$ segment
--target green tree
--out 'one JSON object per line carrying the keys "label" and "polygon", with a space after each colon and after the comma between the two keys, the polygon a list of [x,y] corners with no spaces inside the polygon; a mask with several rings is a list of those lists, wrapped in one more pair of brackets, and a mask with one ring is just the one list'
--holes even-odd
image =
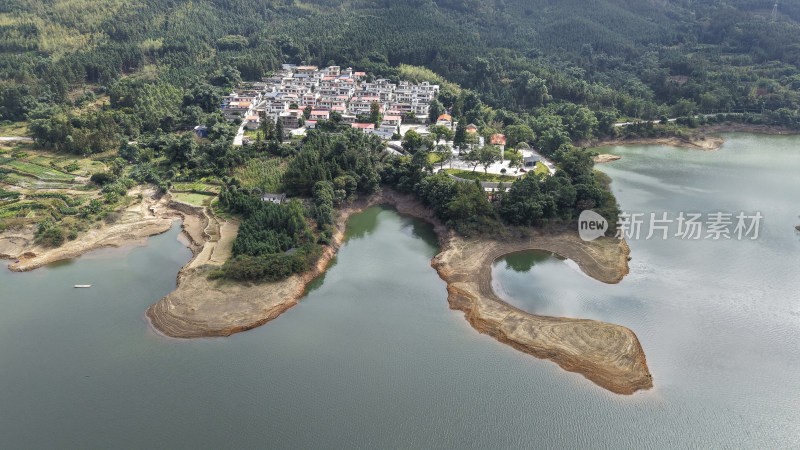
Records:
{"label": "green tree", "polygon": [[477,153],[476,157],[480,164],[484,169],[485,173],[487,173],[489,167],[500,160],[501,154],[500,149],[493,145],[487,145],[471,153]]}
{"label": "green tree", "polygon": [[446,141],[453,139],[454,134],[452,130],[448,127],[443,125],[434,125],[429,127],[430,134],[434,137],[436,143],[438,144],[441,139],[443,139]]}
{"label": "green tree", "polygon": [[437,121],[439,116],[443,114],[445,110],[441,102],[435,99],[430,102],[429,109],[429,122],[434,125]]}
{"label": "green tree", "polygon": [[527,125],[521,124],[523,125],[510,125],[505,128],[506,143],[508,147],[515,147],[520,143],[529,143],[534,142],[535,138],[533,130]]}
{"label": "green tree", "polygon": [[404,139],[401,145],[405,151],[412,154],[422,147],[424,143],[422,136],[414,130],[410,130],[405,133]]}
{"label": "green tree", "polygon": [[378,126],[381,119],[381,114],[380,110],[381,110],[380,104],[376,102],[372,102],[370,105],[370,109],[369,122],[374,124]]}
{"label": "green tree", "polygon": [[276,120],[275,129],[275,137],[276,141],[280,143],[284,141],[283,140],[285,136],[284,128],[282,123],[280,119],[280,117],[279,116]]}
{"label": "green tree", "polygon": [[467,135],[466,129],[467,125],[465,118],[461,117],[458,121],[453,139],[453,145],[457,148],[462,149],[466,141]]}

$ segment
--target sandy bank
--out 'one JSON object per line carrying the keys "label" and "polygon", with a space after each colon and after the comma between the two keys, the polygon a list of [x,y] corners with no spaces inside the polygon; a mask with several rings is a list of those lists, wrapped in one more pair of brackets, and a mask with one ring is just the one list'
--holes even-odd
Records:
{"label": "sandy bank", "polygon": [[580,373],[597,384],[616,393],[627,394],[653,386],[643,351],[634,333],[625,327],[589,320],[538,316],[513,308],[495,295],[491,287],[491,265],[496,258],[511,252],[532,249],[548,250],[576,261],[587,274],[603,282],[616,283],[627,273],[627,246],[614,239],[603,239],[588,244],[566,233],[519,237],[498,241],[459,238],[436,218],[430,210],[412,197],[391,191],[386,191],[342,209],[336,224],[336,234],[314,268],[280,282],[257,284],[207,280],[208,273],[219,263],[197,264],[196,259],[205,253],[204,249],[195,252],[195,258],[179,273],[177,289],[146,310],[146,314],[157,331],[171,337],[184,338],[226,336],[262,325],[294,306],[305,291],[306,284],[323,272],[342,243],[347,220],[351,215],[371,206],[387,204],[396,208],[398,212],[427,220],[433,225],[443,250],[432,261],[432,265],[448,284],[448,298],[451,308],[461,310],[475,329],[536,357],[550,359],[566,370]]}
{"label": "sandy bank", "polygon": [[701,134],[694,136],[688,136],[680,137],[672,136],[650,137],[626,137],[606,138],[579,142],[575,145],[588,148],[606,146],[631,145],[659,145],[688,148],[707,151],[719,149],[724,142],[721,138],[709,136],[705,134]]}
{"label": "sandy bank", "polygon": [[529,238],[515,237],[498,241],[452,237],[432,264],[448,284],[448,300],[452,308],[464,311],[466,318],[475,329],[528,354],[553,361],[566,370],[578,373],[600,386],[618,394],[629,394],[652,387],[652,381],[641,346],[635,334],[626,327],[592,320],[538,316],[512,307],[496,296],[491,285],[491,269],[494,261],[505,254],[527,250],[545,250],[573,260],[590,276],[606,283],[618,283],[627,272],[627,244],[607,237],[587,244],[571,233],[553,234],[537,234]]}
{"label": "sandy bank", "polygon": [[8,230],[0,236],[0,258],[18,261],[7,265],[11,271],[29,271],[57,261],[74,258],[92,250],[107,247],[118,247],[124,244],[139,241],[144,242],[147,237],[165,232],[171,228],[173,220],[184,219],[184,231],[192,246],[196,246],[202,237],[198,235],[197,228],[202,229],[202,212],[191,210],[192,206],[170,201],[169,195],[157,197],[154,189],[137,190],[131,191],[131,195],[142,194],[143,199],[122,210],[119,218],[114,223],[108,224],[102,223],[82,234],[75,240],[65,242],[62,246],[55,248],[40,247],[33,242],[34,227],[30,226],[19,230]]}
{"label": "sandy bank", "polygon": [[661,145],[688,148],[707,151],[720,149],[725,140],[713,135],[718,133],[739,132],[774,135],[791,135],[800,134],[800,130],[771,125],[735,123],[721,123],[702,126],[693,130],[688,135],[682,136],[636,137],[620,137],[585,140],[576,142],[577,146],[590,148],[604,146],[627,145]]}
{"label": "sandy bank", "polygon": [[600,164],[615,161],[621,159],[621,156],[609,154],[600,154],[593,157],[593,159],[595,164]]}

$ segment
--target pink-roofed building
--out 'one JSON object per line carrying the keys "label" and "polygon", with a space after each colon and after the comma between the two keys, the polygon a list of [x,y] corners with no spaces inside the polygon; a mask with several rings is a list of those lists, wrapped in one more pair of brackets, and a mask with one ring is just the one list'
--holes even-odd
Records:
{"label": "pink-roofed building", "polygon": [[311,119],[322,120],[329,120],[330,115],[329,111],[319,110],[314,110],[316,111],[311,111],[310,116]]}
{"label": "pink-roofed building", "polygon": [[306,120],[305,123],[306,128],[311,129],[312,129],[316,128],[317,120]]}
{"label": "pink-roofed building", "polygon": [[258,129],[260,122],[260,116],[258,115],[250,115],[246,117],[245,126],[247,129],[252,130]]}
{"label": "pink-roofed building", "polygon": [[352,123],[350,128],[357,129],[361,129],[365,131],[370,130],[374,130],[376,126],[372,123]]}
{"label": "pink-roofed building", "polygon": [[386,125],[397,126],[401,124],[402,119],[400,115],[384,115],[382,119],[382,125],[384,124]]}
{"label": "pink-roofed building", "polygon": [[491,136],[490,142],[492,145],[505,146],[506,144],[506,137],[502,134],[496,133]]}
{"label": "pink-roofed building", "polygon": [[312,73],[317,71],[318,67],[316,66],[299,66],[297,67],[296,68],[296,72],[299,73],[312,74]]}

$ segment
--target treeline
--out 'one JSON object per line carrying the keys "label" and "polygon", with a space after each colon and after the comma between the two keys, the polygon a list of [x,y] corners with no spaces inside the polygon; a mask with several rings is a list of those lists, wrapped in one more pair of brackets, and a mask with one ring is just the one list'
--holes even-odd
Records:
{"label": "treeline", "polygon": [[479,182],[469,183],[458,181],[444,173],[432,174],[426,150],[419,150],[412,156],[395,156],[386,161],[382,173],[382,182],[403,192],[414,194],[432,208],[437,217],[462,234],[490,233],[502,228],[502,224],[525,226],[539,226],[547,223],[570,222],[583,210],[591,209],[599,213],[612,223],[616,222],[619,212],[615,199],[608,189],[607,180],[600,174],[594,174],[592,156],[584,150],[564,143],[553,156],[560,167],[553,176],[529,174],[516,180],[508,186],[500,186],[497,193],[489,197]]}
{"label": "treeline", "polygon": [[308,269],[321,254],[321,248],[316,243],[313,232],[307,225],[302,206],[299,201],[294,200],[284,205],[275,204],[235,188],[227,187],[220,193],[219,199],[220,205],[232,213],[240,215],[243,219],[233,246],[233,257],[222,266],[213,276],[237,280],[276,281]]}

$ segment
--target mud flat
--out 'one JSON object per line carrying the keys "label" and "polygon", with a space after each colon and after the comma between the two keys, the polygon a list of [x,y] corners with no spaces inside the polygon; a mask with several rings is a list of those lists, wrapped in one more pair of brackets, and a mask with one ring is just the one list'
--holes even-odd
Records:
{"label": "mud flat", "polygon": [[312,269],[279,282],[256,284],[208,280],[208,273],[222,262],[212,257],[201,263],[196,260],[209,253],[203,246],[195,250],[195,257],[179,272],[177,289],[146,310],[146,315],[155,329],[166,336],[181,338],[224,336],[254,328],[274,319],[297,303],[304,294],[307,283],[324,272],[341,244],[348,217],[374,205],[391,205],[400,213],[424,219],[433,225],[443,251],[432,259],[432,265],[447,283],[449,307],[464,312],[469,323],[478,331],[539,358],[550,359],[566,370],[579,373],[600,386],[616,393],[627,394],[653,386],[643,351],[634,333],[626,327],[590,320],[537,316],[510,306],[495,295],[491,287],[491,266],[496,259],[508,253],[533,249],[550,251],[575,261],[585,273],[603,282],[616,283],[627,273],[628,245],[615,239],[603,239],[587,244],[566,232],[512,237],[501,241],[458,237],[434,216],[430,210],[412,197],[391,191],[385,191],[343,209],[337,221],[332,243]]}
{"label": "mud flat", "polygon": [[698,133],[698,135],[677,137],[673,136],[649,137],[627,137],[607,138],[596,140],[578,142],[577,145],[587,147],[613,146],[620,145],[659,145],[688,148],[707,151],[716,150],[720,148],[724,142],[723,138],[708,136],[704,133]]}

